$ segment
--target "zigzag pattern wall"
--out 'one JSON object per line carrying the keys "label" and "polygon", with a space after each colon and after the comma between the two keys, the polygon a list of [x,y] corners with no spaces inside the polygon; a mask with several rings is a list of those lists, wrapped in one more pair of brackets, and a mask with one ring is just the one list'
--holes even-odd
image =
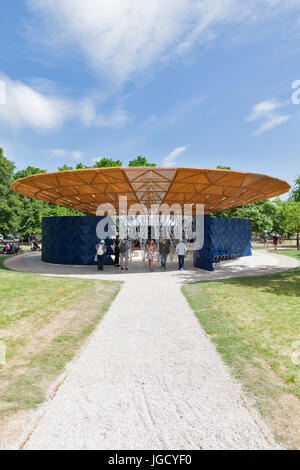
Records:
{"label": "zigzag pattern wall", "polygon": [[223,256],[234,257],[251,256],[251,223],[249,219],[226,218],[213,217],[209,215],[204,215],[204,244],[202,249],[194,252],[194,266],[206,270],[213,271],[213,264],[215,260]]}
{"label": "zigzag pattern wall", "polygon": [[[95,265],[96,246],[99,242],[96,232],[96,227],[98,223],[104,217],[94,216],[70,216],[66,217],[44,217],[42,223],[43,236],[42,243],[42,261],[55,264],[78,265]],[[105,240],[108,250],[105,256],[105,265],[113,265],[113,259],[112,257],[113,251],[111,247],[113,240]]]}

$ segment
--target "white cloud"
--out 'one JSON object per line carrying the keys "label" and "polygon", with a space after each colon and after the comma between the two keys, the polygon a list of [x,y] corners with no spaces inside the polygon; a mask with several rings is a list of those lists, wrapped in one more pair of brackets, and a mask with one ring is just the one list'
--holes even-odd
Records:
{"label": "white cloud", "polygon": [[50,151],[50,153],[51,157],[56,159],[60,158],[71,159],[73,160],[78,161],[82,160],[84,156],[84,153],[78,150],[71,150],[59,148],[57,148]]}
{"label": "white cloud", "polygon": [[63,157],[67,155],[67,150],[58,148],[59,149],[55,149],[51,151],[51,154],[55,157]]}
{"label": "white cloud", "polygon": [[6,90],[6,102],[0,108],[0,120],[13,127],[29,127],[38,129],[49,130],[60,126],[70,115],[72,107],[68,101],[51,96],[47,96],[42,94],[25,84],[19,81],[13,81],[6,76],[0,75],[0,77],[5,84]]}
{"label": "white cloud", "polygon": [[98,127],[119,128],[123,127],[129,120],[129,118],[128,114],[125,110],[121,109],[117,109],[106,115],[103,115],[99,114],[96,119],[94,125]]}
{"label": "white cloud", "polygon": [[80,115],[82,120],[86,126],[91,127],[91,126],[109,128],[113,128],[117,129],[122,127],[129,122],[129,117],[127,112],[123,108],[118,108],[106,114],[97,114],[97,112],[94,103],[89,98],[85,98],[80,104]]}
{"label": "white cloud", "polygon": [[4,81],[0,80],[0,105],[5,104],[6,102],[6,87]]}
{"label": "white cloud", "polygon": [[91,66],[98,71],[106,74],[120,84],[135,77],[153,63],[183,56],[198,43],[213,39],[224,26],[236,23],[260,21],[284,10],[299,6],[299,0],[250,0],[173,0],[105,0],[27,0],[28,5],[34,10],[42,14],[49,23],[48,38],[50,44],[64,42],[74,45],[80,49]]}
{"label": "white cloud", "polygon": [[115,109],[106,113],[98,113],[94,102],[89,98],[78,101],[62,98],[48,94],[30,86],[20,81],[14,81],[0,73],[0,79],[4,83],[6,91],[6,98],[5,103],[0,105],[0,121],[13,128],[32,128],[47,131],[53,130],[60,127],[67,121],[78,121],[89,127],[121,128],[129,121],[129,117],[126,111],[120,108]]}
{"label": "white cloud", "polygon": [[75,150],[71,152],[71,156],[73,160],[78,161],[82,160],[84,155],[83,152],[82,152],[78,150]]}
{"label": "white cloud", "polygon": [[167,167],[171,167],[176,166],[177,160],[178,157],[190,147],[186,146],[182,146],[177,148],[176,148],[168,155],[163,159],[161,167],[162,166]]}
{"label": "white cloud", "polygon": [[275,99],[271,99],[259,103],[253,106],[251,113],[248,115],[246,120],[249,122],[258,121],[263,121],[259,127],[254,133],[254,135],[259,135],[276,127],[280,125],[289,120],[291,116],[286,114],[281,114],[277,111],[287,103],[282,102]]}

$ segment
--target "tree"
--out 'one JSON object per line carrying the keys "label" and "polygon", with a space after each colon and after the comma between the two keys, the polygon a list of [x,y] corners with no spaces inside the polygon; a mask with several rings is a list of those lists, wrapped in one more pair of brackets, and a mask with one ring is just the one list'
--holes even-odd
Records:
{"label": "tree", "polygon": [[49,217],[58,216],[62,217],[63,216],[83,216],[88,214],[79,210],[65,207],[54,204],[47,204],[47,210],[43,212],[42,216],[44,217],[48,216]]}
{"label": "tree", "polygon": [[45,173],[48,171],[46,170],[42,170],[42,169],[30,166],[29,165],[26,169],[18,171],[14,174],[14,179],[17,180],[25,177],[30,176],[34,174]]}
{"label": "tree", "polygon": [[82,163],[78,163],[76,166],[75,170],[76,168],[76,170],[81,169],[86,169],[91,167],[85,165]]}
{"label": "tree", "polygon": [[279,217],[280,209],[278,205],[268,200],[258,202],[245,205],[240,207],[228,209],[214,214],[214,216],[221,217],[246,218],[251,220],[252,231],[258,233],[262,232],[264,230],[270,231],[274,230],[274,225],[279,223]]}
{"label": "tree", "polygon": [[297,249],[300,249],[299,245],[300,225],[300,202],[295,201],[289,200],[284,202],[282,205],[282,214],[286,229],[286,232],[291,232],[296,234],[297,238]]}
{"label": "tree", "polygon": [[299,202],[300,202],[300,176],[299,176],[295,179],[294,183],[294,187],[292,189],[290,198],[294,201]]}
{"label": "tree", "polygon": [[219,165],[215,168],[220,169],[231,170],[231,167],[224,166],[220,165]]}
{"label": "tree", "polygon": [[[42,217],[48,213],[48,204],[42,201],[30,198],[22,195],[17,195],[21,205],[21,209],[19,217],[19,227],[18,231],[23,235],[27,235],[32,232],[33,232],[39,235],[41,234]],[[14,174],[14,178],[15,180],[36,174],[45,173],[48,171],[36,167],[28,166],[26,169],[19,171]]]}
{"label": "tree", "polygon": [[62,167],[58,167],[59,172],[60,171],[64,171],[73,170],[73,167],[69,166],[68,167],[65,163]]}
{"label": "tree", "polygon": [[111,167],[120,167],[122,166],[122,162],[120,160],[116,160],[110,159],[104,157],[97,161],[95,163],[94,168]]}
{"label": "tree", "polygon": [[11,185],[14,180],[14,171],[15,167],[14,163],[5,158],[2,147],[0,150],[0,233],[4,234],[17,233],[19,229],[21,203],[16,193],[12,190]]}
{"label": "tree", "polygon": [[128,166],[133,166],[156,167],[156,164],[154,163],[149,163],[146,158],[140,155],[135,159],[131,161],[130,161]]}

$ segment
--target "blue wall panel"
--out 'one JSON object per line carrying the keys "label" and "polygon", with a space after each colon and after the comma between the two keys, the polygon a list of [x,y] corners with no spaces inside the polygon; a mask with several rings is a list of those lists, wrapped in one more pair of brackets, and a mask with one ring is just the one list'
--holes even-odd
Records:
{"label": "blue wall panel", "polygon": [[[43,218],[42,224],[43,230],[42,261],[50,263],[72,265],[95,265],[96,246],[99,242],[96,232],[96,227],[98,223],[103,217],[90,216],[76,216],[72,217],[49,217]],[[209,215],[205,215],[204,220],[204,244],[202,249],[194,252],[194,265],[199,268],[211,271],[213,270],[213,264],[216,258],[224,256],[233,257],[247,256],[251,255],[251,225],[250,221],[246,219],[224,218],[216,218]],[[108,250],[105,256],[105,264],[110,265],[114,264],[112,256],[114,251],[111,248],[113,240],[105,240]]]}
{"label": "blue wall panel", "polygon": [[213,217],[209,215],[205,215],[204,220],[204,244],[202,249],[194,252],[194,263],[195,267],[211,271],[213,270],[213,263],[222,257],[234,258],[251,255],[251,223],[249,219],[226,218]]}
{"label": "blue wall panel", "polygon": [[[99,242],[96,232],[96,227],[98,223],[103,217],[89,216],[71,216],[67,217],[44,217],[42,223],[43,236],[42,251],[42,261],[50,263],[76,265],[95,265],[96,246]],[[105,240],[108,250],[105,256],[105,264],[109,265],[113,264],[113,260],[111,256],[114,253],[111,247],[113,240]]]}

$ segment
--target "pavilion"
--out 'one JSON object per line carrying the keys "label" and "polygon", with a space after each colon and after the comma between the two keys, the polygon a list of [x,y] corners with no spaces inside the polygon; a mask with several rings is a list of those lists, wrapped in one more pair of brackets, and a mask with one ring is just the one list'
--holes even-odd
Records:
{"label": "pavilion", "polygon": [[[109,167],[36,174],[18,180],[11,185],[15,191],[26,196],[95,215],[99,205],[109,203],[119,216],[119,198],[126,196],[128,207],[142,203],[147,209],[154,205],[166,204],[170,206],[176,204],[183,208],[187,204],[203,204],[205,215],[205,240],[203,248],[194,254],[194,265],[209,270],[213,269],[213,262],[232,257],[251,255],[251,228],[250,221],[243,219],[213,218],[210,214],[227,209],[281,195],[289,190],[290,186],[283,180],[260,174],[220,169],[146,167]],[[94,264],[95,243],[97,242],[95,226],[100,217],[61,217],[43,218],[43,261],[65,264]],[[60,246],[64,251],[56,249]],[[113,261],[108,259],[108,263]]]}

